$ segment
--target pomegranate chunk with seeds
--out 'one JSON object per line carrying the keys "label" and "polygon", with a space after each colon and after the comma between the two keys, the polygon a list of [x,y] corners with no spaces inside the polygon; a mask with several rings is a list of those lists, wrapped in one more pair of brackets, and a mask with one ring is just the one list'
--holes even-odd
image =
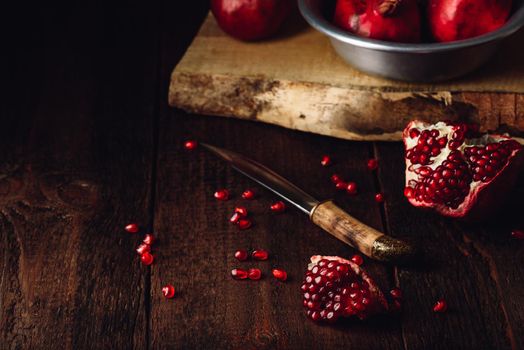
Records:
{"label": "pomegranate chunk with seeds", "polygon": [[361,319],[365,319],[373,315],[385,312],[389,310],[388,304],[383,294],[365,270],[352,261],[335,256],[312,256],[301,289],[303,296],[303,303],[308,317],[314,321],[334,322],[341,317],[347,317],[356,316]]}
{"label": "pomegranate chunk with seeds", "polygon": [[405,155],[406,167],[406,186],[403,193],[412,205],[419,207],[432,208],[444,216],[474,219],[486,217],[501,205],[516,181],[518,173],[524,163],[523,146],[515,140],[503,135],[479,135],[476,127],[470,124],[453,122],[439,122],[434,125],[418,121],[411,121],[404,131],[403,136],[406,151]]}

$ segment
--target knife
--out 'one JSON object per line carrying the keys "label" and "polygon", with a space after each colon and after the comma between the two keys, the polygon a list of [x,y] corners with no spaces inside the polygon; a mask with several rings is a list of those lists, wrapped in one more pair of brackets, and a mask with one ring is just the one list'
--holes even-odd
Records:
{"label": "knife", "polygon": [[201,142],[202,146],[229,163],[235,169],[258,183],[293,205],[308,215],[311,221],[335,237],[358,250],[369,257],[383,262],[404,262],[412,259],[416,254],[416,249],[412,245],[384,234],[362,223],[337,206],[332,200],[319,201],[267,167],[237,153]]}

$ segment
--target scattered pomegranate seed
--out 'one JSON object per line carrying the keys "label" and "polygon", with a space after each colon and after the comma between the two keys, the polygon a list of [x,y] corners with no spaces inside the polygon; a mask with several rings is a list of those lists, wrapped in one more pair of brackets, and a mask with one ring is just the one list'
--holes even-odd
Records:
{"label": "scattered pomegranate seed", "polygon": [[248,270],[248,278],[252,280],[258,280],[260,279],[262,274],[261,273],[260,269],[254,268],[252,268]]}
{"label": "scattered pomegranate seed", "polygon": [[284,270],[278,269],[273,269],[272,272],[273,276],[277,279],[281,281],[286,281],[287,279],[287,274]]}
{"label": "scattered pomegranate seed", "polygon": [[194,150],[197,146],[198,145],[197,141],[192,140],[188,140],[184,142],[184,148],[187,150]]}
{"label": "scattered pomegranate seed", "polygon": [[256,249],[258,250],[254,250],[251,255],[253,259],[261,261],[267,260],[269,255],[268,251],[267,251],[263,249]]}
{"label": "scattered pomegranate seed", "polygon": [[285,211],[286,207],[285,203],[281,201],[278,201],[276,202],[270,206],[271,211],[276,212],[281,212]]}
{"label": "scattered pomegranate seed", "polygon": [[235,258],[240,261],[244,261],[247,260],[248,254],[246,250],[237,250],[234,255]]}
{"label": "scattered pomegranate seed", "polygon": [[241,217],[240,214],[239,214],[235,212],[231,217],[229,220],[232,224],[238,224],[239,221]]}
{"label": "scattered pomegranate seed", "polygon": [[125,230],[130,233],[137,233],[139,230],[139,228],[137,224],[135,223],[131,223],[125,226]]}
{"label": "scattered pomegranate seed", "polygon": [[346,190],[348,185],[347,183],[343,181],[338,181],[340,182],[337,182],[335,186],[337,190]]}
{"label": "scattered pomegranate seed", "polygon": [[377,193],[375,196],[375,201],[379,203],[385,202],[384,201],[384,197],[382,193]]}
{"label": "scattered pomegranate seed", "polygon": [[252,222],[248,219],[240,219],[238,222],[238,227],[242,230],[244,230],[250,228],[252,226]]}
{"label": "scattered pomegranate seed", "polygon": [[241,280],[245,279],[248,277],[248,273],[246,270],[242,269],[233,269],[232,271],[231,269],[231,274],[234,279]]}
{"label": "scattered pomegranate seed", "polygon": [[168,284],[162,288],[162,292],[165,298],[169,299],[173,298],[175,294],[175,290],[174,286]]}
{"label": "scattered pomegranate seed", "polygon": [[136,251],[139,255],[143,255],[144,253],[152,251],[150,245],[143,243],[137,247]]}
{"label": "scattered pomegranate seed", "polygon": [[347,185],[346,189],[347,193],[351,195],[355,195],[357,192],[357,184],[354,182],[349,182]]}
{"label": "scattered pomegranate seed", "polygon": [[524,239],[524,230],[513,230],[511,233],[512,238],[517,239]]}
{"label": "scattered pomegranate seed", "polygon": [[351,261],[360,266],[361,265],[363,264],[363,260],[362,256],[361,256],[357,254],[355,255],[351,258]]}
{"label": "scattered pomegranate seed", "polygon": [[242,198],[245,199],[249,200],[254,198],[255,196],[255,192],[249,188],[242,193]]}
{"label": "scattered pomegranate seed", "polygon": [[236,207],[235,209],[235,213],[237,213],[242,217],[246,217],[248,214],[248,212],[246,208],[244,207]]}
{"label": "scattered pomegranate seed", "polygon": [[229,194],[228,190],[224,189],[219,189],[221,190],[217,190],[214,194],[214,196],[217,200],[224,201],[225,201],[229,199]]}
{"label": "scattered pomegranate seed", "polygon": [[153,235],[149,233],[144,236],[143,243],[144,243],[148,245],[152,245],[155,240],[155,239]]}
{"label": "scattered pomegranate seed", "polygon": [[142,254],[140,258],[142,263],[142,264],[147,266],[152,264],[154,260],[154,256],[148,252],[146,252]]}
{"label": "scattered pomegranate seed", "polygon": [[402,293],[400,289],[398,288],[393,288],[390,292],[391,296],[395,299],[401,299],[402,297]]}
{"label": "scattered pomegranate seed", "polygon": [[331,164],[331,160],[330,156],[326,155],[325,154],[322,158],[321,163],[321,165],[325,167],[326,166],[332,165]]}
{"label": "scattered pomegranate seed", "polygon": [[369,159],[367,163],[367,168],[372,171],[377,169],[378,167],[378,160],[376,159]]}
{"label": "scattered pomegranate seed", "polygon": [[447,304],[445,300],[440,300],[434,305],[433,310],[435,312],[445,312],[447,309]]}
{"label": "scattered pomegranate seed", "polygon": [[333,183],[336,184],[342,181],[342,178],[337,174],[333,174],[330,178]]}

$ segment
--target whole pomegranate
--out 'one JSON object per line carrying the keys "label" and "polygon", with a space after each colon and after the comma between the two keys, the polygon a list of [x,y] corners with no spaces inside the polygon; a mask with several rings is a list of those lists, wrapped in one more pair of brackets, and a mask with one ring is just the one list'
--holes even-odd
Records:
{"label": "whole pomegranate", "polygon": [[505,198],[511,190],[524,163],[524,155],[523,146],[515,140],[503,135],[479,135],[476,126],[464,123],[440,122],[432,125],[421,121],[411,121],[404,130],[403,136],[406,152],[406,185],[404,193],[410,203],[417,207],[432,208],[445,216],[474,219],[486,218],[503,204]]}
{"label": "whole pomegranate", "polygon": [[307,316],[314,321],[334,322],[341,317],[347,317],[356,316],[362,320],[370,316],[388,311],[390,307],[383,294],[366,271],[354,262],[335,256],[323,256],[317,255],[312,257],[301,288],[303,295],[303,303]]}
{"label": "whole pomegranate", "polygon": [[363,37],[381,40],[399,42],[420,42],[421,38],[421,18],[419,9],[417,4],[417,0],[337,0],[334,18],[334,23],[341,28],[349,31]]}
{"label": "whole pomegranate", "polygon": [[447,42],[475,37],[495,30],[501,27],[506,21],[510,13],[512,2],[511,0],[429,0],[428,7],[428,16],[430,29],[435,40],[442,42]]}
{"label": "whole pomegranate", "polygon": [[220,27],[228,34],[240,40],[251,41],[263,39],[274,35],[295,6],[295,0],[211,0],[211,9]]}

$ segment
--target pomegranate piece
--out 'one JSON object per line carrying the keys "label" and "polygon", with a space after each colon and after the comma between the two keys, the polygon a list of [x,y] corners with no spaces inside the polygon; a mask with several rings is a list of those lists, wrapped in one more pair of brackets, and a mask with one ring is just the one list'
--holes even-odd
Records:
{"label": "pomegranate piece", "polygon": [[173,298],[175,294],[175,290],[174,286],[168,284],[162,288],[162,294],[163,294],[165,298],[169,299]]}
{"label": "pomegranate piece", "polygon": [[217,200],[221,201],[225,201],[229,199],[229,191],[225,189],[219,189],[221,190],[217,190],[214,194],[214,196]]}
{"label": "pomegranate piece", "polygon": [[138,224],[134,223],[129,223],[131,224],[126,225],[124,229],[128,232],[131,233],[137,233],[139,230],[139,228]]}
{"label": "pomegranate piece", "polygon": [[277,279],[281,281],[286,281],[287,279],[287,272],[281,269],[273,269],[272,272],[273,276]]}
{"label": "pomegranate piece", "polygon": [[144,252],[140,257],[142,264],[147,266],[152,264],[154,260],[154,256],[148,252]]}
{"label": "pomegranate piece", "polygon": [[240,219],[237,224],[240,230],[244,230],[248,229],[252,226],[252,222],[248,219]]}
{"label": "pomegranate piece", "polygon": [[258,250],[254,250],[251,255],[254,260],[264,261],[268,259],[269,255],[268,251],[267,251],[263,249],[256,249]]}
{"label": "pomegranate piece", "polygon": [[248,254],[246,250],[237,250],[234,255],[235,258],[240,261],[243,261],[247,260],[248,256]]}
{"label": "pomegranate piece", "polygon": [[248,278],[252,280],[258,280],[261,278],[262,274],[260,270],[261,269],[254,268],[252,268],[248,270]]}
{"label": "pomegranate piece", "polygon": [[332,162],[330,156],[326,155],[324,155],[321,160],[321,165],[325,167],[331,165]]}
{"label": "pomegranate piece", "polygon": [[513,230],[511,233],[512,238],[522,240],[520,239],[524,239],[524,230]]}
{"label": "pomegranate piece", "polygon": [[152,245],[155,240],[155,239],[153,235],[154,234],[149,233],[144,236],[143,243],[144,243],[148,245]]}
{"label": "pomegranate piece", "polygon": [[374,197],[376,202],[379,203],[385,202],[384,201],[384,197],[382,193],[378,193],[374,195],[376,196]]}
{"label": "pomegranate piece", "polygon": [[357,254],[358,255],[354,255],[351,259],[351,261],[360,266],[361,265],[362,265],[364,261],[363,260],[362,256],[361,256]]}
{"label": "pomegranate piece", "polygon": [[367,163],[367,168],[372,171],[377,169],[378,167],[378,160],[376,159],[369,159]]}
{"label": "pomegranate piece", "polygon": [[211,0],[211,10],[215,17],[220,27],[228,34],[240,40],[251,41],[267,38],[275,34],[289,15],[295,6],[294,0]]}
{"label": "pomegranate piece", "polygon": [[365,319],[373,315],[389,311],[389,306],[383,294],[365,270],[352,261],[335,256],[312,256],[301,288],[303,295],[303,303],[308,317],[314,321],[334,322],[341,317],[356,316],[361,319]]}
{"label": "pomegranate piece", "polygon": [[436,41],[446,42],[472,38],[496,30],[505,24],[510,13],[512,2],[511,0],[429,0],[428,7],[428,20],[431,32]]}
{"label": "pomegranate piece", "polygon": [[242,193],[242,198],[245,199],[249,200],[254,198],[255,196],[255,192],[249,188]]}
{"label": "pomegranate piece", "polygon": [[150,245],[143,243],[137,247],[136,251],[139,255],[143,255],[144,253],[152,251]]}
{"label": "pomegranate piece", "polygon": [[248,278],[248,273],[246,270],[242,269],[234,269],[232,270],[231,271],[231,275],[234,279],[241,280]]}
{"label": "pomegranate piece", "polygon": [[234,212],[238,214],[242,217],[247,217],[248,213],[247,209],[244,207],[236,207],[234,211]]}
{"label": "pomegranate piece", "polygon": [[447,309],[447,304],[445,300],[441,300],[437,301],[433,308],[434,313],[435,312],[442,313],[446,311]]}
{"label": "pomegranate piece", "polygon": [[196,141],[192,140],[188,140],[184,142],[184,148],[187,150],[194,150],[198,145],[198,143]]}
{"label": "pomegranate piece", "polygon": [[278,201],[276,202],[270,206],[271,211],[279,213],[285,211],[286,207],[285,203],[281,201]]}
{"label": "pomegranate piece", "polygon": [[479,135],[475,126],[463,123],[439,122],[433,125],[418,121],[411,121],[404,131],[403,136],[406,152],[406,186],[403,193],[412,205],[418,207],[431,208],[443,215],[452,217],[473,219],[488,218],[504,201],[517,180],[517,176],[524,163],[523,145],[505,135]]}
{"label": "pomegranate piece", "polygon": [[348,182],[347,185],[346,190],[348,194],[353,195],[357,194],[358,190],[357,188],[357,184],[354,182]]}
{"label": "pomegranate piece", "polygon": [[334,18],[334,23],[341,28],[349,31],[363,37],[381,40],[399,42],[420,42],[421,38],[421,18],[417,2],[417,0],[337,0]]}

